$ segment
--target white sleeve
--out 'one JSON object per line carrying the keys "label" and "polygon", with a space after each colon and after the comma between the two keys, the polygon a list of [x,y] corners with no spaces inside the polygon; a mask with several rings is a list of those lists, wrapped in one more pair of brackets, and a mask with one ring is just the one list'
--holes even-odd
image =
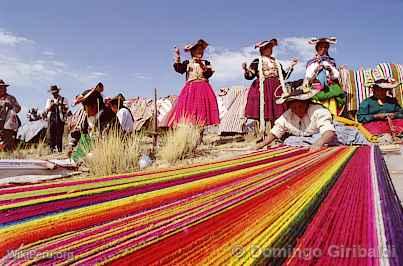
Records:
{"label": "white sleeve", "polygon": [[116,114],[116,118],[117,117],[120,124],[122,125],[124,121],[125,114],[124,112],[124,108],[120,109]]}
{"label": "white sleeve", "polygon": [[66,107],[68,110],[68,106],[69,107],[67,98],[64,98],[64,102],[63,103]]}
{"label": "white sleeve", "polygon": [[338,69],[328,62],[326,61],[322,63],[324,64],[323,65],[331,68],[332,71],[331,72],[330,76],[332,80],[340,79],[339,78],[340,75]]}
{"label": "white sleeve", "polygon": [[132,132],[133,128],[133,121],[131,115],[127,109],[123,108],[119,110],[116,115],[122,128],[125,132]]}
{"label": "white sleeve", "polygon": [[310,79],[313,77],[318,66],[318,63],[317,62],[310,64],[307,68],[307,70],[306,68],[305,78],[309,80]]}
{"label": "white sleeve", "polygon": [[332,116],[330,112],[325,108],[321,107],[316,110],[314,116],[316,120],[316,124],[319,130],[321,135],[325,132],[328,131],[336,131],[332,121]]}
{"label": "white sleeve", "polygon": [[339,79],[340,75],[339,71],[338,70],[338,69],[333,66],[331,66],[332,72],[331,76],[332,80],[336,80]]}
{"label": "white sleeve", "polygon": [[45,108],[47,112],[50,108],[51,106],[51,99],[47,99]]}
{"label": "white sleeve", "polygon": [[287,129],[285,124],[286,122],[286,120],[283,115],[276,120],[273,127],[270,132],[272,134],[278,138],[279,140],[287,131]]}

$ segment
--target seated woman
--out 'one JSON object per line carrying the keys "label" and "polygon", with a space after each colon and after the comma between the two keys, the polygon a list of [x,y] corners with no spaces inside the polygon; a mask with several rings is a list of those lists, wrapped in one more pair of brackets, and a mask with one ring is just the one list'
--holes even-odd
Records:
{"label": "seated woman", "polygon": [[359,144],[365,144],[369,143],[365,139],[356,129],[334,124],[331,113],[321,105],[313,103],[311,100],[319,91],[303,85],[303,79],[298,81],[286,83],[286,91],[277,101],[278,104],[286,103],[287,111],[276,120],[273,128],[265,140],[256,147],[259,149],[270,144],[277,139],[285,139],[284,144],[291,146],[308,146],[319,147],[342,144],[344,145]]}
{"label": "seated woman", "polygon": [[388,134],[392,134],[393,137],[403,133],[403,110],[395,98],[388,96],[388,92],[399,85],[399,83],[384,79],[378,79],[371,86],[374,95],[366,99],[361,103],[357,115],[358,121],[373,134],[377,135]]}
{"label": "seated woman", "polygon": [[131,112],[127,107],[123,105],[125,98],[120,92],[119,94],[110,100],[111,110],[115,113],[118,120],[120,126],[120,130],[125,134],[129,134],[133,132],[134,120],[133,116]]}

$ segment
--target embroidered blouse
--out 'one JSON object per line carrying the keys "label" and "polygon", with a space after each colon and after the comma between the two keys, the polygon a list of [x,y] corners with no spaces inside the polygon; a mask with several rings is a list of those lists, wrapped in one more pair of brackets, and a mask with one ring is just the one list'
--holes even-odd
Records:
{"label": "embroidered blouse", "polygon": [[201,60],[200,63],[193,59],[189,60],[186,60],[181,63],[174,63],[174,67],[175,71],[181,74],[187,73],[186,74],[186,80],[188,81],[201,80],[207,80],[212,76],[214,72],[209,61],[205,60]]}
{"label": "embroidered blouse", "polygon": [[306,67],[306,73],[305,77],[309,80],[313,78],[316,72],[320,65],[323,65],[324,67],[328,67],[332,70],[331,72],[327,70],[326,71],[326,77],[330,80],[338,80],[340,75],[338,70],[336,67],[336,63],[334,59],[332,57],[328,56],[316,56],[316,57],[308,61]]}
{"label": "embroidered blouse", "polygon": [[[265,57],[264,55],[263,60],[263,64],[262,68],[264,77],[265,79],[270,78],[274,78],[279,77],[278,69],[276,65],[275,60],[273,57]],[[254,60],[253,60],[249,67],[250,71],[246,71],[244,77],[245,75],[245,79],[250,80],[255,79],[253,78],[259,77],[259,72],[258,67],[259,63],[259,59],[258,58]],[[284,71],[284,70],[281,64],[280,65],[281,69],[284,79],[288,79],[288,78],[291,74],[293,70],[291,67],[288,71]]]}

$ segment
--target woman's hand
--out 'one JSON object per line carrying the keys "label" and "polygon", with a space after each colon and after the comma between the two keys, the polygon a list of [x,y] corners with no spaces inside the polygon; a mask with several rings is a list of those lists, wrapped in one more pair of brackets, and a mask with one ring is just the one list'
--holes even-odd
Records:
{"label": "woman's hand", "polygon": [[245,72],[246,71],[248,70],[247,65],[247,63],[245,62],[243,63],[242,64],[242,68]]}
{"label": "woman's hand", "polygon": [[69,159],[70,159],[73,153],[73,147],[69,145],[67,151],[67,155]]}
{"label": "woman's hand", "polygon": [[245,74],[250,73],[250,69],[248,67],[246,62],[242,63],[242,68]]}
{"label": "woman's hand", "polygon": [[380,114],[374,114],[373,117],[378,120],[385,120],[387,116],[387,115],[383,113],[378,113]]}
{"label": "woman's hand", "polygon": [[298,60],[297,58],[292,58],[292,60],[290,66],[292,68],[296,65],[297,65],[299,61]]}
{"label": "woman's hand", "polygon": [[396,117],[396,113],[388,113],[386,114],[385,115],[385,116],[391,119],[394,119]]}
{"label": "woman's hand", "polygon": [[175,48],[175,55],[174,53],[175,60],[176,62],[180,62],[180,49],[176,47]]}

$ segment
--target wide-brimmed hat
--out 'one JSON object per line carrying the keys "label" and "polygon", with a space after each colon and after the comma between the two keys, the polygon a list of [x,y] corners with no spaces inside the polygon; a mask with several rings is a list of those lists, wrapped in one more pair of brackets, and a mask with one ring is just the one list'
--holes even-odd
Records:
{"label": "wide-brimmed hat", "polygon": [[84,91],[79,95],[75,98],[74,105],[81,104],[79,103],[84,103],[90,99],[92,97],[98,97],[101,95],[99,89],[98,90],[96,86],[96,88],[88,89]]}
{"label": "wide-brimmed hat", "polygon": [[319,43],[323,42],[331,44],[336,44],[337,40],[336,37],[323,37],[319,38],[313,38],[307,42],[312,45],[317,45]]}
{"label": "wide-brimmed hat", "polygon": [[48,91],[51,92],[57,91],[58,93],[61,89],[56,85],[52,85],[52,87],[51,85]]}
{"label": "wide-brimmed hat", "polygon": [[98,82],[96,86],[95,85],[95,89],[99,92],[102,93],[104,89],[104,86],[102,82]]}
{"label": "wide-brimmed hat", "polygon": [[104,90],[104,86],[102,82],[100,82],[93,88],[91,88],[84,91],[79,95],[75,98],[74,105],[85,102],[87,99],[93,96],[98,97],[98,95],[102,95],[101,94]]}
{"label": "wide-brimmed hat", "polygon": [[190,52],[193,48],[199,45],[204,49],[206,49],[208,47],[208,43],[204,40],[202,39],[200,39],[196,42],[188,44],[184,47],[184,51],[186,52]]}
{"label": "wide-brimmed hat", "polygon": [[311,99],[314,96],[320,91],[316,90],[307,84],[303,84],[303,80],[301,79],[299,80],[285,83],[286,88],[282,94],[276,101],[277,104],[282,104],[288,101],[295,100],[299,100],[303,101]]}
{"label": "wide-brimmed hat", "polygon": [[11,86],[3,81],[5,80],[0,79],[0,86],[2,87],[6,87]]}
{"label": "wide-brimmed hat", "polygon": [[255,49],[261,48],[266,46],[268,45],[277,46],[278,44],[278,43],[277,39],[274,38],[270,40],[261,41],[256,43],[255,45]]}
{"label": "wide-brimmed hat", "polygon": [[380,78],[369,84],[367,85],[371,88],[376,88],[389,89],[393,89],[399,86],[401,83],[398,82],[393,79],[390,79]]}

